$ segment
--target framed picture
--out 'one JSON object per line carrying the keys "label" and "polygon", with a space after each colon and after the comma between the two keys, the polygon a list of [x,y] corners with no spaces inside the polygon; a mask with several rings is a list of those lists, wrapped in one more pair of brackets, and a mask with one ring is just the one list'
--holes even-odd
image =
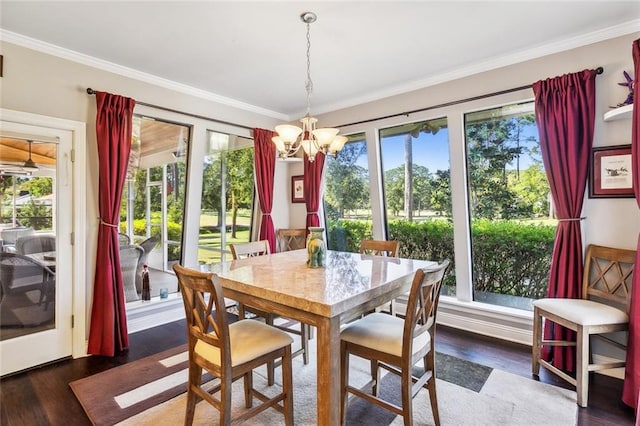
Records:
{"label": "framed picture", "polygon": [[304,203],[305,199],[303,179],[303,174],[298,176],[291,176],[291,203]]}
{"label": "framed picture", "polygon": [[634,198],[632,174],[631,145],[622,145],[594,148],[592,151],[590,177],[590,198]]}

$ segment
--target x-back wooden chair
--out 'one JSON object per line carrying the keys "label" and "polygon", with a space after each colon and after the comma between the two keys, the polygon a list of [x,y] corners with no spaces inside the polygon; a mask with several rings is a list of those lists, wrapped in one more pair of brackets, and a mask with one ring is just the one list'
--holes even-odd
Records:
{"label": "x-back wooden chair", "polygon": [[[636,251],[594,245],[590,245],[587,250],[585,259],[583,279],[582,299],[546,298],[533,301],[534,311],[532,356],[532,373],[538,376],[540,365],[577,387],[577,404],[585,408],[588,404],[589,372],[625,366],[625,361],[619,361],[604,363],[595,363],[590,361],[590,337],[598,337],[606,340],[615,346],[625,347],[602,334],[628,330],[630,295],[634,264],[636,257]],[[576,378],[541,358],[542,346],[576,346]],[[543,340],[543,317],[547,326],[552,321],[576,332],[577,341]]]}
{"label": "x-back wooden chair", "polygon": [[[220,411],[220,425],[228,425],[233,422],[241,423],[270,407],[284,414],[284,424],[293,426],[293,395],[291,349],[292,338],[287,333],[257,321],[241,320],[229,325],[221,286],[216,275],[212,273],[204,273],[175,264],[173,268],[177,276],[185,308],[188,336],[189,358],[189,373],[185,420],[185,425],[192,425],[196,406],[199,399],[203,399]],[[253,370],[261,365],[273,362],[280,359],[282,363],[282,391],[272,397],[268,397],[257,390],[253,388]],[[244,378],[245,410],[234,418],[231,417],[232,382],[239,378]],[[219,379],[220,383],[211,390],[206,390],[201,387],[203,369]],[[262,402],[258,406],[253,406],[253,397]],[[219,397],[214,396],[219,391]]]}
{"label": "x-back wooden chair", "polygon": [[[275,322],[280,317],[275,314],[265,311],[253,306],[247,305],[242,303],[238,303],[238,315],[240,319],[245,319],[245,312],[249,312],[260,317],[265,319],[266,324],[273,326],[287,332],[301,336],[301,347],[293,353],[293,358],[302,354],[304,365],[308,364],[309,360],[309,349],[310,327],[302,323],[295,323],[297,328],[291,328],[288,324],[280,325]],[[230,244],[231,253],[234,260],[256,256],[267,255],[271,253],[268,241],[264,240],[245,243],[236,243]],[[267,372],[269,386],[274,383],[274,372],[275,364],[268,363]]]}
{"label": "x-back wooden chair", "polygon": [[306,247],[307,230],[305,228],[295,229],[283,229],[285,228],[277,230],[277,235],[278,247],[280,252],[287,251],[302,249]]}
{"label": "x-back wooden chair", "polygon": [[[349,393],[403,416],[405,425],[412,425],[413,419],[412,400],[424,386],[428,391],[435,423],[440,425],[436,391],[435,354],[435,337],[436,317],[441,286],[449,265],[449,259],[432,267],[416,270],[412,284],[405,319],[382,313],[373,313],[351,323],[346,326],[341,333],[341,412],[343,425],[346,418]],[[380,367],[401,376],[402,406],[398,406],[379,397],[380,383]],[[371,364],[371,381],[359,388],[349,385],[349,360],[350,354],[370,360]],[[412,367],[421,361],[424,370],[419,377],[413,375],[418,371]]]}
{"label": "x-back wooden chair", "polygon": [[[361,240],[360,245],[360,253],[370,255],[392,257],[398,257],[399,253],[400,241],[374,240]],[[387,309],[391,315],[397,315],[397,302],[398,300],[405,304],[408,298],[408,294],[391,301],[389,305],[384,305],[377,308],[376,311],[382,311]]]}

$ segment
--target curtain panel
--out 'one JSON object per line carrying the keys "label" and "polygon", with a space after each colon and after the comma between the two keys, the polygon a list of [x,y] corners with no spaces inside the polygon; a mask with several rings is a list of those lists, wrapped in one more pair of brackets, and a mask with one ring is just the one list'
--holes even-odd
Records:
{"label": "curtain panel", "polygon": [[325,155],[319,152],[317,152],[314,162],[310,162],[308,156],[304,153],[304,177],[303,182],[305,198],[305,203],[307,212],[306,221],[306,227],[318,227],[321,223],[319,215],[319,208],[322,197],[322,187],[323,171],[325,159]]}
{"label": "curtain panel", "polygon": [[132,120],[135,100],[103,92],[95,92],[97,111],[96,120],[96,129],[99,169],[99,189],[98,194],[100,221],[98,232],[95,275],[88,347],[88,354],[112,356],[128,347],[128,335],[122,274],[120,264],[118,235],[120,216],[121,197],[127,171],[132,139]]}
{"label": "curtain panel", "polygon": [[261,211],[261,220],[259,232],[259,240],[268,240],[272,254],[276,252],[276,239],[273,221],[271,216],[273,201],[274,177],[275,173],[276,151],[275,146],[271,140],[274,135],[273,131],[257,128],[253,130],[254,140],[254,148],[255,184]]}
{"label": "curtain panel", "polygon": [[[630,307],[628,340],[626,358],[625,375],[622,399],[624,403],[638,410],[640,416],[640,234],[638,238],[636,259],[634,268]],[[640,98],[638,92],[640,77],[640,38],[632,43],[632,53],[634,64],[634,95],[632,117],[632,166],[633,184],[636,201],[640,209]]]}
{"label": "curtain panel", "polygon": [[[589,166],[589,160],[593,139],[595,116],[595,70],[586,70],[581,72],[569,74],[533,83],[536,121],[538,126],[542,156],[558,220],[548,284],[547,297],[554,298],[580,298],[583,272],[583,259],[580,220]],[[544,346],[542,356],[561,370],[575,371],[575,347],[554,347]],[[544,338],[551,340],[575,340],[575,333],[557,324],[549,326],[544,326]]]}

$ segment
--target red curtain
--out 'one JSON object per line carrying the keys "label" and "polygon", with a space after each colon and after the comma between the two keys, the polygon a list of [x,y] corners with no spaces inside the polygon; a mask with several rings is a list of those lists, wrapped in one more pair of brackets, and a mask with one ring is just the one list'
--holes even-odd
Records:
{"label": "red curtain", "polygon": [[272,254],[276,252],[276,239],[273,221],[271,216],[273,200],[273,194],[276,154],[275,146],[271,139],[274,135],[273,131],[257,128],[253,130],[254,140],[254,148],[255,182],[262,215],[259,236],[259,240],[268,240]]}
{"label": "red curtain", "polygon": [[[535,96],[535,111],[543,160],[559,222],[556,233],[548,286],[547,297],[558,298],[581,298],[583,262],[580,218],[588,173],[590,153],[593,139],[595,115],[595,69],[580,72],[536,82],[532,85]],[[575,371],[575,347],[552,347],[544,346],[542,354],[545,360],[550,360],[556,367],[570,371]],[[543,328],[545,339],[560,340],[575,340],[575,333],[557,324]]]}
{"label": "red curtain", "polygon": [[[640,388],[640,235],[638,236],[637,255],[635,263],[631,295],[629,332],[626,359],[625,376],[622,400],[627,405],[640,410],[639,398]],[[634,80],[634,99],[632,117],[632,170],[634,190],[636,201],[640,208],[640,97],[638,92],[640,77],[640,39],[633,41],[632,54],[635,67]]]}
{"label": "red curtain", "polygon": [[319,207],[321,199],[322,187],[322,178],[325,159],[325,155],[319,152],[315,156],[314,162],[310,162],[305,152],[304,157],[304,178],[303,182],[307,214],[306,221],[306,228],[320,226]]}
{"label": "red curtain", "polygon": [[103,92],[96,92],[97,113],[96,118],[96,130],[99,166],[99,205],[100,223],[98,234],[93,300],[88,347],[88,354],[112,356],[128,347],[128,336],[122,275],[120,267],[118,233],[121,199],[131,147],[132,133],[132,119],[135,100]]}

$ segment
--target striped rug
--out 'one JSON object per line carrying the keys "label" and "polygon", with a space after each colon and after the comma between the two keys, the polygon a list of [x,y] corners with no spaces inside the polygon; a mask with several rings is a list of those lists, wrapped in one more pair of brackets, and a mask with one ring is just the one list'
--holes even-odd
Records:
{"label": "striped rug", "polygon": [[[576,425],[577,409],[575,392],[542,383],[523,377],[442,354],[437,354],[438,400],[442,425]],[[182,346],[70,383],[71,388],[94,425],[179,425],[183,423],[187,374],[187,359],[186,346]],[[305,367],[300,356],[294,359],[294,416],[296,425],[315,425],[315,408],[316,378],[314,344],[311,360]],[[387,411],[357,399],[349,407],[347,425],[379,425],[402,424],[402,419]],[[432,425],[433,421],[427,393],[424,389],[414,400],[415,425]],[[399,380],[395,375],[389,374],[382,379],[382,396],[399,403]],[[196,409],[195,424],[217,424],[217,411],[202,401]],[[354,357],[351,362],[351,382],[357,384],[368,380],[368,363]],[[282,416],[274,410],[267,410],[245,424],[252,425],[282,424]],[[266,383],[266,371],[258,369],[254,376],[254,385],[267,394],[277,391],[277,387],[268,387]],[[241,410],[243,406],[242,382],[238,381],[234,386],[233,396],[235,409]]]}

